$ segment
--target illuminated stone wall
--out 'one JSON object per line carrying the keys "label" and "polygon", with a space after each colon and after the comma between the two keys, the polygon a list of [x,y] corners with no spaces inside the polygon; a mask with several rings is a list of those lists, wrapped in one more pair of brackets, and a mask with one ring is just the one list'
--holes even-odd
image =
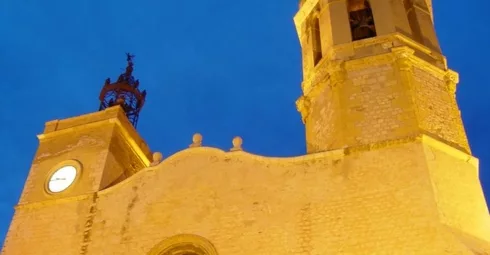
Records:
{"label": "illuminated stone wall", "polygon": [[[249,154],[241,149],[241,139],[234,139],[232,153],[201,146],[202,136],[194,136],[192,146],[162,161],[160,153],[153,153],[152,161],[149,149],[127,120],[119,107],[78,117],[47,123],[44,134],[39,136],[40,144],[4,244],[2,255],[117,254],[169,255],[186,253],[201,255],[254,254],[343,254],[350,255],[385,254],[490,254],[490,218],[478,177],[478,161],[471,154],[455,98],[457,74],[448,68],[439,48],[432,23],[430,1],[419,1],[416,16],[421,27],[419,37],[412,35],[401,1],[371,0],[377,32],[377,37],[351,42],[345,1],[303,0],[295,21],[302,49],[304,80],[301,85],[303,93],[296,103],[306,128],[307,155],[288,158],[270,158]],[[50,174],[69,160],[76,160],[82,166],[77,179],[67,190],[58,194],[49,194],[45,187]],[[320,20],[322,61],[313,62],[311,29],[308,24],[312,14]]]}
{"label": "illuminated stone wall", "polygon": [[[482,243],[490,238],[488,214],[476,173],[477,169],[476,160],[429,137],[423,137],[371,150],[361,148],[357,150],[349,149],[282,159],[257,156],[240,151],[225,153],[217,149],[198,147],[182,151],[153,167],[144,169],[118,184],[95,194],[23,205],[18,208],[4,248],[4,254],[146,254],[161,241],[180,234],[198,235],[209,241],[219,254],[372,254],[395,252],[399,254],[439,254],[444,251],[454,254],[470,254],[472,247],[463,242],[463,231]],[[24,244],[37,240],[36,252]]]}

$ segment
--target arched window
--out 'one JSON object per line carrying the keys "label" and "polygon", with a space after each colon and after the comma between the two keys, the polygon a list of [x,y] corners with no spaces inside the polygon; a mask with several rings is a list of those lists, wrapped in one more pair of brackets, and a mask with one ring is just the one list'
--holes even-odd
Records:
{"label": "arched window", "polygon": [[312,51],[313,61],[313,66],[317,66],[317,64],[321,61],[323,57],[322,44],[322,38],[320,26],[320,15],[321,11],[320,4],[317,4],[313,9],[308,18],[307,24],[308,34],[308,42],[310,45]]}
{"label": "arched window", "polygon": [[150,251],[147,255],[217,255],[217,252],[214,247],[209,241],[202,237],[196,235],[188,234],[181,234],[166,239],[156,245]]}
{"label": "arched window", "polygon": [[409,24],[412,31],[412,36],[414,40],[420,43],[423,43],[422,35],[420,25],[419,25],[415,11],[415,7],[413,1],[411,0],[404,0],[404,5]]}
{"label": "arched window", "polygon": [[314,16],[311,22],[311,28],[312,44],[313,54],[314,66],[316,66],[321,60],[323,56],[323,54],[321,46],[321,40],[320,27],[319,20],[318,16]]}
{"label": "arched window", "polygon": [[353,41],[374,37],[376,36],[376,31],[373,14],[368,0],[348,0],[348,8],[350,24],[352,37]]}

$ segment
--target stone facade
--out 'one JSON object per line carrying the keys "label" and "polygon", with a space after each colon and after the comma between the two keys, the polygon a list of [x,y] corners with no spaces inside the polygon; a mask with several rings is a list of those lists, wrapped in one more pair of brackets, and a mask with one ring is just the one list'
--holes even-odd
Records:
{"label": "stone facade", "polygon": [[[98,192],[60,199],[18,205],[4,249],[4,254],[147,254],[163,240],[181,235],[196,235],[209,241],[218,254],[443,254],[487,254],[478,252],[489,252],[490,219],[478,181],[476,159],[427,136],[397,142],[377,149],[341,150],[319,153],[293,158],[266,158],[241,151],[227,152],[212,148],[196,147],[179,152],[156,166],[146,168],[118,184]],[[36,242],[36,250],[25,243]],[[42,187],[35,187],[33,191],[42,192]]]}
{"label": "stone facade", "polygon": [[[175,255],[180,254],[210,255],[225,254],[300,254],[309,255],[332,254],[490,254],[490,218],[478,174],[478,160],[472,156],[455,98],[457,74],[447,68],[445,58],[441,55],[433,27],[430,2],[416,1],[411,6],[401,1],[371,0],[377,36],[356,41],[352,41],[347,10],[350,1],[304,0],[295,19],[303,53],[304,80],[302,86],[303,93],[296,103],[306,128],[307,155],[289,158],[273,158],[253,155],[242,150],[240,137],[235,138],[230,152],[202,146],[202,136],[195,134],[191,147],[163,160],[160,153],[152,153],[130,124],[119,106],[70,119],[48,122],[44,134],[39,135],[40,144],[4,244],[2,255],[117,254]],[[71,164],[77,167],[77,177],[64,192],[49,192],[47,184],[52,173],[60,167]]]}

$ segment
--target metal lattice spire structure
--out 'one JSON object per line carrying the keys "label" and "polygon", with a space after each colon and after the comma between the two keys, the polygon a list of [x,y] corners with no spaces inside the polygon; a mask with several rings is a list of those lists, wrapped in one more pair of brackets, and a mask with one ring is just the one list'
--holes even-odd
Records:
{"label": "metal lattice spire structure", "polygon": [[134,65],[133,60],[135,56],[128,53],[126,53],[127,59],[127,66],[125,72],[120,75],[115,83],[111,83],[110,78],[107,78],[99,96],[100,102],[99,112],[100,111],[119,104],[124,110],[128,119],[136,129],[139,114],[144,104],[146,96],[146,90],[139,90],[139,81],[134,78],[132,74]]}

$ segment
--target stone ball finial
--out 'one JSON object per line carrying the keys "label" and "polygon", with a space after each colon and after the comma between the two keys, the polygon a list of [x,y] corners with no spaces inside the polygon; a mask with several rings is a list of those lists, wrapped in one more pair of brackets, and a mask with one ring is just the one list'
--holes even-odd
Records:
{"label": "stone ball finial", "polygon": [[151,166],[155,166],[162,162],[163,158],[163,154],[159,152],[154,152],[152,156],[152,161],[150,165]]}
{"label": "stone ball finial", "polygon": [[192,142],[194,142],[188,147],[198,147],[202,146],[202,142],[203,138],[201,134],[197,133],[195,133],[192,138]]}
{"label": "stone ball finial", "polygon": [[241,137],[237,136],[235,137],[234,137],[232,141],[233,146],[234,147],[229,150],[231,151],[240,151],[244,149],[242,149],[243,139]]}
{"label": "stone ball finial", "polygon": [[197,133],[195,134],[194,134],[192,139],[193,143],[202,143],[202,139],[203,139],[201,134]]}

